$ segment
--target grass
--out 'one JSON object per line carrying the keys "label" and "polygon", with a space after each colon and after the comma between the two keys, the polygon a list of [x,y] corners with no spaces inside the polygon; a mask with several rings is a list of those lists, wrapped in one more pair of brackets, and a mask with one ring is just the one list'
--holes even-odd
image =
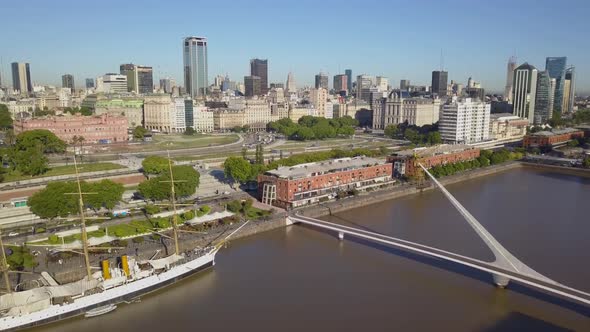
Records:
{"label": "grass", "polygon": [[245,214],[248,219],[257,219],[271,214],[271,212],[266,210],[259,209],[254,207],[250,207],[246,212]]}
{"label": "grass", "polygon": [[[50,168],[47,172],[41,175],[32,177],[27,175],[23,175],[19,172],[15,170],[4,174],[5,179],[4,182],[9,182],[32,179],[39,178],[56,176],[74,174],[75,172],[74,165],[69,165],[65,166],[58,166]],[[82,164],[79,168],[79,173],[89,172],[104,171],[124,168],[124,166],[118,164],[110,163],[91,163],[87,164]]]}

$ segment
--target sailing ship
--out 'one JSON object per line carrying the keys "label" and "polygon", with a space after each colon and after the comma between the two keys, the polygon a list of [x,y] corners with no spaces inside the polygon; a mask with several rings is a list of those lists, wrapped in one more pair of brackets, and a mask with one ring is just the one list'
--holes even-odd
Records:
{"label": "sailing ship", "polygon": [[177,215],[172,163],[169,159],[170,182],[171,188],[171,205],[174,212],[172,225],[175,250],[172,255],[162,258],[143,261],[124,255],[120,257],[120,266],[110,266],[108,259],[101,262],[101,270],[92,273],[89,256],[89,251],[83,195],[76,162],[74,157],[77,184],[79,205],[82,246],[87,276],[75,282],[60,285],[46,273],[42,273],[46,282],[40,287],[12,293],[8,276],[9,269],[0,233],[0,245],[2,252],[2,269],[8,293],[0,296],[0,331],[10,331],[37,326],[77,316],[92,317],[114,311],[118,304],[135,302],[142,296],[165,287],[214,265],[215,256],[226,241],[248,223],[247,221],[216,244],[202,249],[195,249],[187,255],[179,250]]}

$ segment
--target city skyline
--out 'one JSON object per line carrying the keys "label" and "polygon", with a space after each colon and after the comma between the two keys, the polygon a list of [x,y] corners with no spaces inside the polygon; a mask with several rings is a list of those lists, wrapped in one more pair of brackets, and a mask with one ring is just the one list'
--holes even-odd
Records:
{"label": "city skyline", "polygon": [[[449,80],[464,82],[471,76],[490,92],[504,92],[506,78],[504,70],[509,56],[516,55],[518,65],[526,62],[543,69],[546,57],[568,56],[568,65],[576,66],[576,90],[580,93],[590,92],[590,67],[586,55],[588,48],[582,41],[583,21],[575,18],[582,13],[583,1],[572,1],[568,5],[549,3],[539,8],[534,1],[521,1],[515,4],[507,1],[495,1],[493,6],[481,4],[465,7],[465,0],[446,3],[431,2],[429,6],[401,3],[380,4],[384,9],[366,23],[366,30],[351,29],[340,36],[335,42],[349,44],[348,52],[337,52],[327,33],[310,36],[297,18],[305,12],[312,17],[321,16],[324,10],[335,16],[344,15],[352,18],[360,8],[354,5],[339,9],[329,0],[308,13],[305,0],[299,6],[292,2],[278,9],[265,0],[254,5],[238,3],[233,6],[177,1],[187,12],[196,7],[231,19],[232,23],[220,29],[217,19],[205,18],[198,23],[180,22],[156,25],[142,24],[122,29],[109,28],[109,23],[122,18],[126,11],[112,11],[108,9],[116,3],[107,0],[104,6],[88,4],[48,4],[38,1],[27,7],[34,21],[31,29],[20,33],[19,38],[7,38],[1,54],[3,84],[10,84],[9,64],[13,62],[30,62],[32,82],[59,86],[63,73],[71,73],[80,86],[85,78],[93,78],[116,70],[122,63],[137,63],[154,67],[154,81],[168,77],[184,83],[181,40],[189,35],[205,36],[208,41],[208,81],[219,74],[228,74],[232,80],[239,81],[249,74],[249,60],[254,58],[269,59],[268,82],[284,82],[291,71],[301,86],[314,86],[314,75],[321,71],[332,77],[349,68],[353,70],[354,76],[364,74],[386,76],[392,86],[397,86],[402,78],[418,85],[430,85],[432,71],[440,69],[442,49],[444,70],[449,72]],[[35,18],[44,17],[53,12],[62,12],[71,17],[74,24],[87,24],[89,12],[104,20],[106,28],[96,32],[92,27],[73,32],[73,36],[55,41],[55,36],[64,32],[72,33],[70,23],[56,23],[50,31],[44,31]],[[259,24],[245,25],[248,35],[266,35],[255,40],[241,36],[234,31],[247,17],[248,9],[281,22],[281,28],[275,30]],[[524,29],[518,21],[521,10],[528,10],[530,18],[551,12],[555,15],[567,12],[570,18],[565,26],[546,26],[531,19]],[[416,20],[431,19],[438,15],[450,21],[464,20],[464,29],[444,28],[436,34],[450,36],[444,39],[423,37],[433,28],[433,22],[424,26],[415,25]],[[163,5],[129,2],[121,5],[148,19],[158,19]],[[488,8],[511,8],[494,17],[494,24],[481,24]],[[4,12],[25,10],[23,3],[2,3],[0,9]],[[392,11],[408,13],[404,17],[384,22],[378,18]],[[10,16],[4,19],[8,25],[17,18]],[[469,29],[470,23],[478,22],[477,29]],[[474,40],[481,40],[485,40],[474,47]],[[383,43],[394,36],[395,42]],[[404,34],[394,33],[403,28]],[[28,43],[34,37],[37,43]],[[400,43],[404,48],[395,47]]]}

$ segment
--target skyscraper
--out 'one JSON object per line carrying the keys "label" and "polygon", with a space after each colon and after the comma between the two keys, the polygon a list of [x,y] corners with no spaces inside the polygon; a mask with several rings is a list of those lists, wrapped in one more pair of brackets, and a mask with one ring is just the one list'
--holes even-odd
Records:
{"label": "skyscraper", "polygon": [[167,93],[171,94],[172,92],[173,87],[177,86],[176,85],[176,83],[174,79],[168,78],[163,78],[165,79],[160,79],[160,89],[163,89],[165,93]]}
{"label": "skyscraper", "polygon": [[85,85],[86,89],[91,89],[95,87],[94,79],[92,78],[86,78],[85,81]]}
{"label": "skyscraper", "polygon": [[75,88],[75,87],[73,75],[69,74],[66,74],[62,76],[62,87],[65,88],[70,88],[73,93]]}
{"label": "skyscraper", "polygon": [[207,39],[204,37],[188,37],[184,39],[183,46],[184,54],[183,52],[184,70],[185,90],[194,98],[201,97],[205,97],[207,93],[208,81],[208,69],[207,46]]}
{"label": "skyscraper", "polygon": [[30,71],[29,63],[21,63],[15,62],[11,64],[12,69],[13,89],[19,91],[21,95],[25,95],[32,92],[33,90],[31,78]]}
{"label": "skyscraper", "polygon": [[338,93],[342,92],[340,91],[344,91],[346,92],[348,88],[348,76],[346,75],[338,74],[340,75],[335,75],[333,79],[333,89]]}
{"label": "skyscraper", "polygon": [[560,113],[561,113],[562,109],[564,86],[566,65],[567,63],[567,57],[546,57],[546,71],[548,71],[550,77],[556,79],[556,88],[554,102],[554,111]]}
{"label": "skyscraper", "polygon": [[245,94],[246,97],[251,97],[256,96],[261,94],[261,78],[257,76],[245,76],[244,78]]}
{"label": "skyscraper", "polygon": [[536,89],[535,106],[533,123],[536,125],[540,125],[545,123],[552,117],[553,109],[554,89],[554,85],[551,81],[555,82],[555,79],[550,78],[548,71],[542,71],[538,73],[537,78]]}
{"label": "skyscraper", "polygon": [[321,72],[319,74],[315,75],[315,87],[316,89],[323,88],[327,90],[328,90],[329,86],[327,85],[329,85],[328,81],[329,79],[327,75]]}
{"label": "skyscraper", "polygon": [[132,64],[121,64],[120,67],[120,74],[127,76],[127,88],[128,92],[134,92],[142,94],[149,93],[153,92],[153,71],[152,67],[144,66],[140,66]]}
{"label": "skyscraper", "polygon": [[516,68],[514,72],[513,95],[513,114],[522,118],[526,118],[532,124],[534,120],[534,115],[536,95],[537,77],[537,70],[534,66],[524,63]]}
{"label": "skyscraper", "polygon": [[251,76],[255,76],[260,77],[260,94],[268,94],[268,59],[250,59]]}
{"label": "skyscraper", "polygon": [[352,71],[351,69],[347,69],[345,70],[345,74],[347,77],[347,90],[349,94],[352,93],[352,86],[353,80]]}
{"label": "skyscraper", "polygon": [[410,84],[410,80],[405,79],[401,79],[403,80],[400,80],[400,90],[408,91]]}
{"label": "skyscraper", "polygon": [[566,70],[565,74],[564,87],[562,110],[564,112],[573,112],[574,103],[575,99],[575,67],[571,67]]}
{"label": "skyscraper", "polygon": [[432,93],[436,94],[440,97],[444,97],[447,96],[448,73],[449,72],[443,71],[433,71],[432,74],[432,83],[431,85],[432,89]]}
{"label": "skyscraper", "polygon": [[287,92],[295,93],[297,90],[295,81],[294,76],[292,72],[289,72],[288,75],[287,80],[285,85],[286,91]]}
{"label": "skyscraper", "polygon": [[507,66],[507,77],[505,89],[504,98],[508,103],[512,103],[512,96],[514,77],[514,71],[517,65],[516,64],[516,57],[512,56],[511,58],[510,56]]}

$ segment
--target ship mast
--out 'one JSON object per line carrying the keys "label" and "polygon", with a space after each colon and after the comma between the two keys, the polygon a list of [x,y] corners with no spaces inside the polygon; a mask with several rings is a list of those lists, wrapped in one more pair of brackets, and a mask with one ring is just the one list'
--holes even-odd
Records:
{"label": "ship mast", "polygon": [[6,286],[7,292],[11,294],[11,287],[8,272],[9,267],[8,266],[6,255],[2,239],[2,235],[0,230],[0,249],[2,252],[2,265],[1,267]]}
{"label": "ship mast", "polygon": [[[76,157],[74,154],[74,164],[78,191],[79,201],[79,210],[81,222],[81,230],[83,249],[83,253],[85,260],[86,270],[89,281],[92,277],[88,252],[88,241],[85,221],[84,210],[83,194],[81,189],[81,185],[79,175],[76,159]],[[89,192],[85,194],[90,194]]]}
{"label": "ship mast", "polygon": [[[180,254],[178,239],[177,215],[176,205],[175,190],[174,184],[175,182],[173,175],[172,166],[172,162],[170,158],[170,153],[167,151],[169,171],[170,177],[170,181],[161,181],[164,182],[170,182],[171,188],[171,203],[173,210],[173,218],[172,222],[173,226],[173,231],[175,247],[175,254],[178,255]],[[184,181],[175,181],[178,182],[186,182]]]}

